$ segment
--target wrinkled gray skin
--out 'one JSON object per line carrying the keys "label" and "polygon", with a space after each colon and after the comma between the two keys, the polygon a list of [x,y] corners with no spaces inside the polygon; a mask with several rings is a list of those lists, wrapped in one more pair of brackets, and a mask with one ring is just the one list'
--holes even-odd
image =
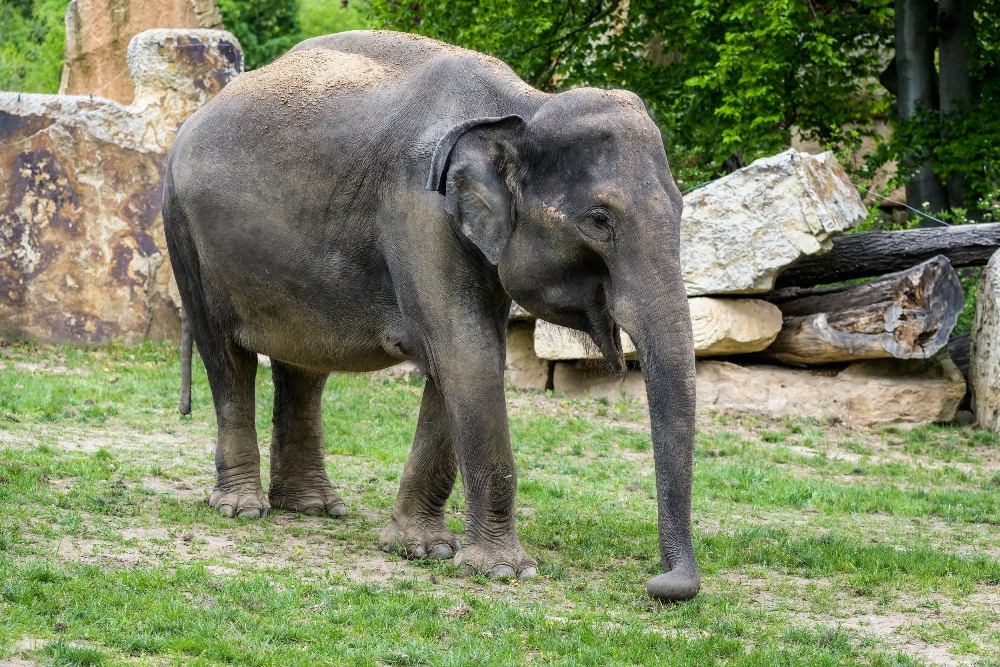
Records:
{"label": "wrinkled gray skin", "polygon": [[[262,517],[270,507],[314,514],[343,515],[346,506],[330,485],[324,465],[320,401],[325,379],[333,371],[374,371],[413,358],[427,375],[414,442],[381,546],[412,558],[452,556],[469,573],[531,577],[537,562],[523,550],[515,530],[515,475],[503,388],[506,322],[512,298],[541,319],[588,332],[614,367],[623,370],[619,326],[637,345],[648,392],[655,460],[662,574],[649,581],[648,594],[664,600],[690,599],[700,589],[690,532],[694,400],[694,359],[690,317],[679,267],[679,228],[682,200],[668,166],[658,129],[632,93],[583,88],[555,95],[534,91],[499,61],[422,38],[388,32],[351,32],[305,41],[273,65],[235,83],[186,122],[170,153],[163,216],[170,254],[191,332],[205,363],[218,416],[217,483],[209,504],[230,516]],[[275,398],[269,494],[262,490],[254,417],[254,379],[258,352],[272,357]],[[467,499],[467,530],[461,546],[444,525],[443,511],[460,469]],[[326,49],[368,57],[366,74],[345,84],[320,66]],[[288,70],[297,68],[315,86],[289,85]]]}

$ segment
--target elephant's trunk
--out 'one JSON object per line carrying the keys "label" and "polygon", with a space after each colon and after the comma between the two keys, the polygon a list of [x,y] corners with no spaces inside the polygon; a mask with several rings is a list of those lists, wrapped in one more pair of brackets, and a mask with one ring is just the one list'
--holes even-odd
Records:
{"label": "elephant's trunk", "polygon": [[690,314],[678,263],[670,267],[651,267],[650,272],[630,271],[631,280],[617,281],[612,307],[614,319],[632,339],[636,346],[647,391],[652,433],[657,493],[659,546],[663,573],[648,581],[647,590],[650,596],[663,600],[686,600],[694,597],[700,588],[700,578],[694,556],[690,525],[695,423],[695,362]]}

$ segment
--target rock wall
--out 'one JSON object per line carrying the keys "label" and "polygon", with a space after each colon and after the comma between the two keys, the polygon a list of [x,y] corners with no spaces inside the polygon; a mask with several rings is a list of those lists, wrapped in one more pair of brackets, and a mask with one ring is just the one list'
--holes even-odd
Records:
{"label": "rock wall", "polygon": [[146,30],[161,28],[190,29],[222,29],[222,19],[214,0],[71,0],[65,13],[66,43],[64,67],[59,91],[60,95],[87,95],[99,92],[102,97],[124,104],[133,102],[133,82],[128,72],[129,66],[126,57],[127,47],[134,36]]}
{"label": "rock wall", "polygon": [[[699,360],[696,365],[697,408],[760,414],[776,418],[808,417],[818,419],[832,419],[863,426],[888,425],[911,427],[923,424],[952,421],[965,393],[965,380],[945,350],[929,360],[903,360],[891,359],[856,362],[841,369],[797,369],[765,365],[743,366],[724,361]],[[620,396],[646,402],[645,385],[640,371],[629,371],[624,378],[610,378],[584,363],[556,363],[553,376],[553,389],[568,396],[604,397],[616,401]]]}
{"label": "rock wall", "polygon": [[1000,252],[996,252],[982,272],[977,294],[976,310],[971,331],[969,381],[972,391],[972,405],[975,416],[981,427],[1000,433]]}
{"label": "rock wall", "polygon": [[99,97],[0,93],[0,337],[101,345],[117,340],[131,345],[146,339],[175,339],[179,334],[179,303],[167,257],[161,215],[162,182],[169,148],[182,122],[242,71],[242,52],[233,34],[214,30],[150,30],[134,37],[128,47],[128,61],[136,100],[128,107]]}

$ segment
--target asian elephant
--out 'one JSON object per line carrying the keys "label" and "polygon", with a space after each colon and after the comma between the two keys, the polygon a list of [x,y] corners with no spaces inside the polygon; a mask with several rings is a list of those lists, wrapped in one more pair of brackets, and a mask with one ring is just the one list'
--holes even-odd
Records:
{"label": "asian elephant", "polygon": [[[243,73],[185,123],[169,154],[162,219],[186,321],[184,390],[189,398],[191,335],[206,366],[218,421],[217,482],[209,504],[229,516],[260,517],[271,508],[339,516],[346,512],[325,471],[321,395],[328,373],[376,371],[412,358],[427,375],[413,445],[381,546],[412,558],[453,556],[466,573],[527,577],[536,574],[536,561],[523,550],[515,529],[516,474],[509,436],[503,377],[507,316],[512,298],[537,317],[589,333],[612,367],[622,372],[621,329],[635,341],[647,388],[654,450],[662,571],[647,584],[650,596],[677,601],[695,596],[701,584],[689,532],[696,386],[692,333],[679,259],[680,194],[671,175],[659,131],[636,94],[585,87],[553,95],[534,90],[497,59],[421,37],[391,32],[355,31],[307,40],[263,69]],[[258,352],[271,357],[275,392],[269,492],[263,493],[254,418],[254,383]],[[442,518],[459,469],[466,496],[466,533],[460,546]]]}

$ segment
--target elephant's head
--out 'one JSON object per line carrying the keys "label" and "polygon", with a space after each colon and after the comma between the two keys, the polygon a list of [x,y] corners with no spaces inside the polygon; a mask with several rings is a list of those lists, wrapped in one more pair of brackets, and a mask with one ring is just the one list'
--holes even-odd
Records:
{"label": "elephant's head", "polygon": [[512,298],[539,318],[589,333],[613,367],[623,369],[619,327],[630,335],[637,347],[649,398],[657,482],[660,549],[664,573],[649,581],[648,593],[662,599],[688,599],[697,593],[700,582],[691,542],[690,509],[694,428],[694,357],[690,317],[680,269],[679,234],[682,199],[671,174],[658,128],[649,117],[641,100],[632,93],[584,88],[551,96],[529,120],[516,116],[470,120],[452,129],[436,146],[428,188],[440,191],[458,230],[497,268],[504,287]]}

